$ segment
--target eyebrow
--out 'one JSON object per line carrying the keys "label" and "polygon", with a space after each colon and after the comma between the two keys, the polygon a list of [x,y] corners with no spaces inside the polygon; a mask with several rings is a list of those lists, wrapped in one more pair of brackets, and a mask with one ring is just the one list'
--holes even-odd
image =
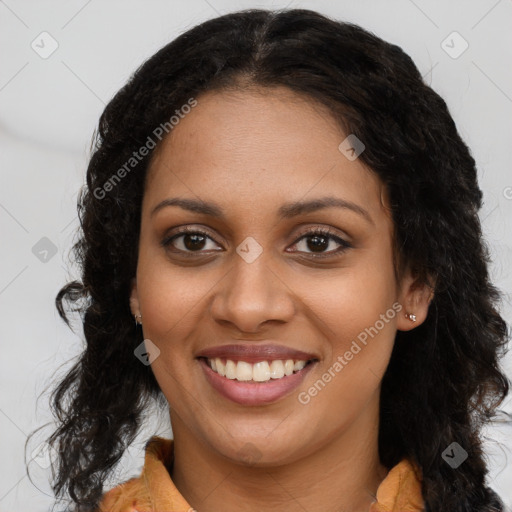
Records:
{"label": "eyebrow", "polygon": [[[315,212],[323,209],[336,207],[351,210],[366,219],[369,223],[374,224],[373,220],[367,211],[361,206],[349,201],[335,197],[329,196],[307,201],[301,201],[286,203],[281,206],[278,211],[278,217],[281,219],[288,219],[303,214]],[[216,203],[199,200],[184,198],[168,198],[157,204],[150,214],[152,216],[165,207],[175,206],[191,212],[202,214],[225,220],[226,216],[224,210]]]}

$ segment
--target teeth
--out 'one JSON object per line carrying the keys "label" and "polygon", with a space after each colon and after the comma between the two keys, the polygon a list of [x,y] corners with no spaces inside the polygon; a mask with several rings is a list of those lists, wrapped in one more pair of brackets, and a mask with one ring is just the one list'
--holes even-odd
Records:
{"label": "teeth", "polygon": [[307,362],[300,360],[296,360],[294,364],[294,371],[298,371],[304,368],[306,363]]}
{"label": "teeth", "polygon": [[270,378],[274,379],[278,379],[283,377],[285,373],[284,363],[280,360],[275,360],[273,361],[272,361],[269,368]]}
{"label": "teeth", "polygon": [[220,374],[221,376],[225,376],[226,374],[225,370],[225,366],[220,359],[221,358],[216,358],[215,361],[216,368],[216,372]]}
{"label": "teeth", "polygon": [[246,381],[265,382],[274,379],[279,379],[301,370],[306,366],[307,362],[303,360],[274,360],[269,363],[268,361],[261,361],[253,364],[243,361],[234,362],[234,361],[227,359],[225,363],[219,358],[207,360],[210,367],[217,373],[231,380]]}
{"label": "teeth", "polygon": [[235,379],[237,375],[237,366],[233,361],[229,360],[226,361],[225,370],[225,376],[230,379]]}
{"label": "teeth", "polygon": [[236,377],[237,380],[242,381],[249,381],[253,379],[253,370],[252,365],[248,363],[243,361],[239,361],[237,364]]}
{"label": "teeth", "polygon": [[263,362],[258,362],[253,365],[253,380],[258,382],[262,382],[270,380],[270,367],[267,361],[261,361]]}

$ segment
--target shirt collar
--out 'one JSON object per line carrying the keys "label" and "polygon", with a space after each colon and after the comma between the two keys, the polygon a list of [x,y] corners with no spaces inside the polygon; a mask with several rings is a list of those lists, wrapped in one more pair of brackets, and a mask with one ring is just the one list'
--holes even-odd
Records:
{"label": "shirt collar", "polygon": [[[153,512],[157,511],[176,512],[195,512],[172,482],[167,468],[171,467],[173,455],[173,440],[167,439],[157,436],[153,436],[146,445],[144,466],[141,475],[115,487],[105,494],[97,512]],[[376,500],[370,507],[369,512],[423,512],[424,506],[421,491],[421,474],[417,466],[413,465],[409,459],[405,458],[392,468],[377,489]]]}

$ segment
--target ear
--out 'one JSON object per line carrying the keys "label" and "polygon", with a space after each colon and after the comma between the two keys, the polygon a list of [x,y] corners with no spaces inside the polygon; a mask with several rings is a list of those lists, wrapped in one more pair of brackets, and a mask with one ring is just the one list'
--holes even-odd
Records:
{"label": "ear", "polygon": [[130,307],[130,308],[132,315],[140,315],[140,306],[138,297],[137,286],[136,278],[133,278],[131,284]]}
{"label": "ear", "polygon": [[[434,296],[435,280],[433,276],[428,275],[429,284],[422,281],[409,268],[402,279],[399,297],[399,301],[403,308],[398,315],[397,325],[397,329],[403,331],[408,331],[422,324],[427,317],[429,306]],[[410,314],[414,314],[417,320],[413,321],[405,315]]]}

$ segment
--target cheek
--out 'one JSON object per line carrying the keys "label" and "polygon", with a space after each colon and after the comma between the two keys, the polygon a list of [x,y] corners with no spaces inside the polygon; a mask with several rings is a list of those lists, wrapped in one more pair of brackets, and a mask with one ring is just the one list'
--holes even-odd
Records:
{"label": "cheek", "polygon": [[191,335],[201,322],[201,308],[205,306],[201,299],[206,297],[213,284],[206,274],[202,275],[197,269],[179,269],[173,266],[160,255],[150,255],[149,252],[140,254],[137,275],[137,290],[143,322],[142,327],[144,338],[152,341],[160,349],[160,354],[151,364],[152,371],[162,391],[173,408],[184,412],[192,406],[188,404],[186,390],[189,386],[188,382],[191,377],[191,367],[193,363],[193,346],[189,342]]}
{"label": "cheek", "polygon": [[324,345],[328,350],[324,366],[330,367],[341,358],[342,369],[337,366],[339,375],[343,374],[348,382],[357,382],[374,372],[375,378],[383,376],[393,346],[396,330],[397,309],[401,308],[384,281],[380,283],[374,278],[366,281],[358,276],[355,275],[335,281],[315,294],[310,293],[307,297],[309,306],[313,313],[312,320],[329,342]]}
{"label": "cheek", "polygon": [[377,329],[383,338],[393,338],[397,313],[392,307],[396,300],[396,291],[391,263],[384,259],[378,260],[369,252],[365,257],[358,258],[356,263],[341,270],[337,270],[335,274],[327,275],[310,280],[298,281],[294,287],[310,314],[311,319],[330,341],[328,345],[333,349],[333,358],[349,349],[351,339],[355,339],[361,334],[360,338],[364,340],[364,333],[377,323]]}
{"label": "cheek", "polygon": [[204,304],[203,299],[207,300],[208,293],[214,285],[215,281],[210,273],[198,267],[188,267],[179,268],[168,261],[164,255],[149,250],[140,252],[137,274],[137,290],[143,321],[144,336],[154,340],[157,345],[171,339],[184,339],[193,325],[197,325]]}
{"label": "cheek", "polygon": [[308,386],[299,389],[298,402],[311,409],[305,411],[309,418],[321,418],[321,422],[310,427],[331,430],[344,425],[352,424],[370,400],[376,399],[384,373],[388,365],[393,347],[396,330],[396,313],[391,301],[384,300],[388,295],[371,288],[373,293],[369,294],[357,279],[345,282],[347,294],[333,293],[331,297],[326,293],[323,298],[324,307],[322,311],[318,310],[324,335],[329,338],[326,346],[330,352],[319,367],[314,379],[308,382]]}
{"label": "cheek", "polygon": [[401,307],[396,301],[394,276],[391,255],[382,250],[359,255],[358,261],[333,277],[315,281],[315,287],[307,287],[305,282],[301,292],[312,312],[311,318],[328,341],[325,346],[329,352],[319,369],[312,386],[303,389],[302,404],[310,399],[310,405],[317,409],[319,415],[336,424],[340,423],[340,415],[347,419],[358,414],[361,408],[377,391],[388,364],[393,347],[396,333],[396,322]]}

